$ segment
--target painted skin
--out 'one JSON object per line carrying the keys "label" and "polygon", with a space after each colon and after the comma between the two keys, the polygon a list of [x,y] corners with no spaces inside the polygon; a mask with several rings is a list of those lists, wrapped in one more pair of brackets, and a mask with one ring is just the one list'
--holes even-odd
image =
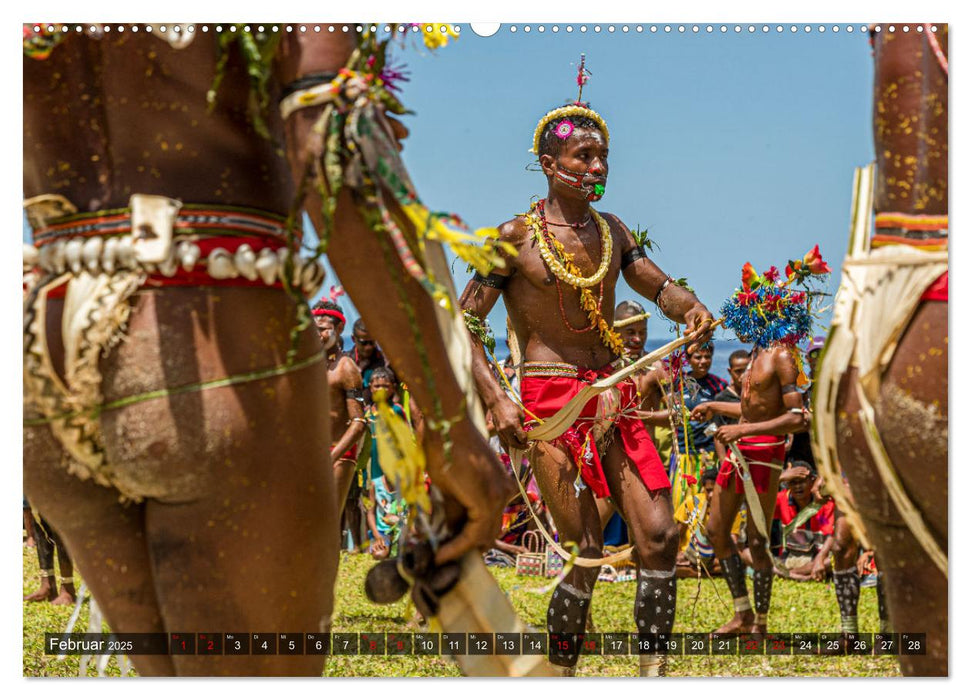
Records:
{"label": "painted skin", "polygon": [[[883,32],[875,34],[874,49],[875,67],[873,124],[877,169],[874,210],[931,215],[947,215],[948,80],[923,33]],[[883,376],[878,400],[874,404],[876,424],[896,473],[944,552],[948,551],[948,303],[925,300],[917,308]],[[938,676],[948,674],[948,583],[903,522],[876,471],[858,419],[857,372],[852,366],[841,380],[837,402],[837,453],[885,578],[890,617],[896,632],[926,632],[926,655],[899,656],[904,675]],[[948,28],[942,25],[937,37],[946,55],[948,44]]]}
{"label": "painted skin", "polygon": [[[325,364],[318,363],[282,377],[140,403],[101,415],[107,455],[129,488],[145,497],[140,505],[120,505],[118,492],[69,475],[62,464],[63,450],[46,427],[24,429],[24,488],[32,503],[57,527],[113,629],[128,632],[247,629],[275,632],[328,630],[338,561],[339,523],[334,481],[328,463],[330,428]],[[24,60],[24,197],[53,192],[65,196],[85,212],[127,206],[131,193],[175,195],[185,202],[241,205],[286,214],[295,197],[291,177],[301,177],[320,108],[302,109],[282,124],[274,108],[266,116],[274,141],[260,138],[246,118],[250,84],[238,52],[231,53],[215,107],[210,114],[206,98],[214,77],[217,37],[201,32],[181,51],[147,32],[68,35],[46,61]],[[438,549],[436,560],[446,561],[494,540],[505,501],[515,488],[465,414],[461,389],[447,370],[449,360],[434,320],[434,304],[400,266],[374,273],[382,249],[344,191],[339,200],[330,260],[372,330],[422,405],[431,407],[437,396],[447,416],[459,418],[451,433],[455,467],[445,472],[444,446],[437,434],[424,441],[431,478],[444,491],[455,538]],[[277,366],[285,360],[297,308],[286,294],[270,288],[170,287],[137,292],[126,338],[101,364],[105,400]],[[320,675],[323,657],[284,656],[132,657],[140,675]],[[355,45],[351,34],[284,35],[277,50],[270,93],[299,76],[342,68]],[[395,298],[397,276],[416,312],[429,363],[439,369],[437,387],[428,386],[405,314],[387,299]],[[55,371],[64,374],[60,321],[63,302],[51,301],[47,329]],[[320,338],[309,328],[298,337],[297,360],[319,353]],[[321,202],[312,194],[305,205],[317,230],[321,230]],[[288,158],[278,152],[285,140]]]}

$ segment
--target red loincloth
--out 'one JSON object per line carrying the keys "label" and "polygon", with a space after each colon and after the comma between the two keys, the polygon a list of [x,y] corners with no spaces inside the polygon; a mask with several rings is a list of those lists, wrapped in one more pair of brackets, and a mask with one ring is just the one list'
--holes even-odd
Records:
{"label": "red loincloth", "polygon": [[939,301],[948,302],[948,271],[945,271],[935,282],[930,285],[921,297],[921,301]]}
{"label": "red loincloth", "polygon": [[356,444],[349,448],[339,457],[334,461],[347,460],[351,460],[356,461],[358,454],[358,445]]}
{"label": "red loincloth", "polygon": [[[741,438],[737,443],[739,450],[748,463],[752,481],[758,493],[764,493],[768,489],[770,478],[773,468],[759,464],[753,464],[753,462],[765,462],[783,464],[785,457],[785,440],[779,436],[766,435]],[[735,464],[730,459],[732,451],[728,451],[729,458],[724,459],[715,482],[724,489],[728,487],[731,480],[737,469]],[[739,494],[743,493],[744,489],[741,478],[736,478],[735,483],[735,492]]]}
{"label": "red loincloth", "polygon": [[[670,489],[671,485],[661,460],[642,422],[632,415],[624,415],[624,411],[635,409],[641,404],[633,380],[628,379],[614,387],[620,392],[619,406],[622,412],[614,421],[613,437],[620,440],[624,451],[636,467],[648,490]],[[609,366],[598,371],[577,369],[577,376],[524,375],[521,384],[521,394],[524,407],[535,416],[545,419],[553,415],[586,385],[610,375],[614,370]],[[599,398],[593,398],[584,408],[576,422],[556,440],[568,449],[580,471],[582,479],[598,498],[610,495],[597,445],[591,433],[597,413]]]}

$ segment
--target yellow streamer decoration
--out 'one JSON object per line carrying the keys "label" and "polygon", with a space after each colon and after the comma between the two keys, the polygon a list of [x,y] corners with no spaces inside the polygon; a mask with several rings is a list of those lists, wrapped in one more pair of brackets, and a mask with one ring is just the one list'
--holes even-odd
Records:
{"label": "yellow streamer decoration", "polygon": [[517,252],[514,246],[506,242],[498,240],[499,234],[496,228],[482,228],[470,233],[459,231],[447,225],[443,220],[418,203],[411,203],[401,207],[423,239],[434,240],[448,245],[457,256],[470,265],[482,275],[488,275],[494,268],[505,268],[505,262],[496,249],[501,249],[506,255],[515,256]]}
{"label": "yellow streamer decoration", "polygon": [[424,475],[426,462],[424,453],[417,444],[411,429],[405,420],[393,411],[383,392],[375,392],[374,398],[377,415],[375,422],[375,437],[377,444],[378,456],[381,467],[390,483],[405,502],[427,513],[431,513],[431,504],[425,486]]}

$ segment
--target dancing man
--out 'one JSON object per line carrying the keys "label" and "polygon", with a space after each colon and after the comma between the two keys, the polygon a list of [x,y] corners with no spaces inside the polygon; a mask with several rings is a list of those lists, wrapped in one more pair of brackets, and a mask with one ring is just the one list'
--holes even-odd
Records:
{"label": "dancing man", "polygon": [[[667,316],[686,325],[693,344],[708,340],[712,316],[693,294],[674,283],[647,256],[618,217],[596,211],[590,205],[602,198],[607,179],[609,134],[604,120],[586,105],[576,103],[547,112],[535,129],[533,148],[548,182],[547,196],[500,227],[501,240],[513,246],[519,255],[506,258],[506,267],[485,275],[477,274],[464,291],[461,304],[477,328],[501,296],[523,353],[522,408],[509,398],[496,379],[479,342],[474,346],[473,369],[479,392],[493,416],[502,441],[511,448],[526,449],[529,430],[549,419],[586,385],[610,375],[624,365],[625,345],[611,326],[615,286],[621,273],[636,292],[654,301]],[[640,403],[633,379],[626,379],[586,405],[577,420],[557,440],[533,442],[531,460],[539,486],[563,542],[576,542],[581,557],[602,557],[603,537],[595,499],[609,497],[628,525],[640,569],[634,614],[638,631],[644,636],[670,633],[674,620],[676,589],[674,573],[678,540],[667,475],[642,422],[630,414]],[[571,676],[580,650],[572,640],[583,632],[599,568],[574,567],[555,589],[547,611],[551,663]],[[657,673],[661,657],[649,654],[641,657],[642,673]]]}
{"label": "dancing man", "polygon": [[330,300],[321,300],[315,304],[312,312],[318,333],[324,346],[328,364],[328,384],[330,392],[330,421],[332,440],[330,454],[336,486],[337,508],[344,508],[356,472],[359,443],[367,426],[363,403],[363,384],[360,370],[353,360],[342,354],[339,342],[346,320],[340,306]]}
{"label": "dancing man", "polygon": [[[44,517],[40,516],[34,523],[35,542],[39,567],[40,588],[24,597],[24,602],[39,602],[48,601],[55,605],[73,605],[76,601],[76,593],[73,577],[73,565],[71,559],[60,538]],[[55,568],[55,556],[60,570],[60,589],[58,589]],[[25,508],[25,517],[33,518],[29,510]]]}
{"label": "dancing man", "polygon": [[[715,434],[716,439],[729,447],[729,455],[722,463],[711,502],[708,535],[725,576],[734,602],[735,616],[716,631],[721,633],[738,632],[766,633],[774,571],[768,540],[785,453],[785,435],[808,430],[808,421],[797,382],[806,383],[795,343],[807,335],[811,326],[810,293],[793,290],[793,284],[829,270],[818,254],[818,246],[801,261],[789,263],[786,281],[779,281],[776,267],[760,276],[748,262],[743,269],[743,285],[723,307],[727,327],[734,330],[742,342],[754,344],[749,365],[742,378],[740,423],[721,425]],[[747,504],[746,529],[753,567],[754,615],[748,594],[743,563],[730,530],[744,498]]]}

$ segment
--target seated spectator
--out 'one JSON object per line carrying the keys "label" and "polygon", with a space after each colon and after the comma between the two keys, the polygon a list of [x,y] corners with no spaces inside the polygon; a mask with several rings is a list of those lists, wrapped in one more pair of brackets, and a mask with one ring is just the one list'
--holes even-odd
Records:
{"label": "seated spectator", "polygon": [[817,478],[815,472],[807,462],[797,461],[780,476],[780,483],[786,484],[786,488],[780,491],[777,498],[775,515],[782,523],[782,547],[777,563],[777,573],[783,577],[804,581],[812,580],[823,581],[829,572],[829,555],[834,539],[835,506],[832,500],[818,497],[813,488]]}
{"label": "seated spectator", "polygon": [[367,517],[369,532],[373,537],[369,550],[374,558],[380,560],[396,553],[395,549],[400,531],[400,522],[405,506],[404,502],[397,498],[396,493],[388,488],[384,475],[372,480],[369,489],[369,505]]}
{"label": "seated spectator", "polygon": [[627,527],[625,522],[618,512],[614,512],[611,516],[606,525],[603,532],[604,542],[604,547],[624,547],[629,545],[629,536]]}
{"label": "seated spectator", "polygon": [[[516,556],[527,551],[522,541],[527,531],[535,528],[530,510],[523,501],[521,494],[509,505],[505,509],[503,513],[500,536],[495,540],[494,547],[485,553],[485,563],[490,566],[511,567],[516,566]],[[532,509],[541,517],[542,504],[540,499],[539,490],[532,478],[526,489]]]}

